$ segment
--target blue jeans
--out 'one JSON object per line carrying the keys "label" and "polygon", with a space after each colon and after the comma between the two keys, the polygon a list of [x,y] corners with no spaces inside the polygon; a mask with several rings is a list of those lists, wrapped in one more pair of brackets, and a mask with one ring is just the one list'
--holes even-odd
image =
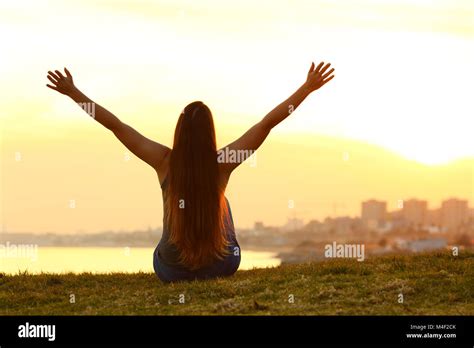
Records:
{"label": "blue jeans", "polygon": [[153,264],[155,272],[160,280],[166,283],[180,281],[187,281],[209,279],[220,277],[232,276],[237,270],[240,264],[241,258],[241,252],[239,244],[234,240],[232,244],[228,248],[230,254],[226,256],[223,260],[217,260],[216,262],[209,266],[193,271],[188,270],[183,267],[173,267],[165,263],[160,256],[158,250],[158,245],[155,249],[153,256]]}

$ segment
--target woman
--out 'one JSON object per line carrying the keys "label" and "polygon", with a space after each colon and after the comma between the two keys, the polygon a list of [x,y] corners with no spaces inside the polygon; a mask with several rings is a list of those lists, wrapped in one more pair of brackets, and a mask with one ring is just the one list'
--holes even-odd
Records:
{"label": "woman", "polygon": [[237,152],[251,154],[258,149],[273,128],[291,114],[308,95],[321,87],[333,78],[334,69],[329,70],[330,64],[321,63],[317,67],[312,63],[305,82],[286,100],[275,108],[239,138],[218,152],[216,146],[216,140],[212,114],[208,107],[200,101],[192,103],[185,107],[178,120],[172,149],[146,138],[101,106],[95,103],[85,95],[74,85],[72,76],[68,70],[64,68],[65,76],[59,71],[49,72],[47,77],[51,82],[48,87],[70,97],[101,124],[113,132],[118,139],[133,153],[155,169],[162,189],[164,213],[162,237],[154,252],[153,259],[154,270],[159,278],[165,282],[211,278],[229,276],[236,272],[240,263],[240,247],[236,238],[230,205],[224,194],[231,172],[247,158],[242,158],[238,161],[223,160],[218,154],[223,150],[227,153]]}

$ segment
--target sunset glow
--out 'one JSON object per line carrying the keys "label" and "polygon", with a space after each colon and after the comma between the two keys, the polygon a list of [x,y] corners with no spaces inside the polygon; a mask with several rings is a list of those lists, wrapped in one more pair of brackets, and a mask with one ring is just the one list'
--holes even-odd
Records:
{"label": "sunset glow", "polygon": [[[104,229],[130,229],[161,225],[161,196],[155,173],[137,158],[126,159],[126,149],[106,130],[89,118],[70,100],[45,87],[47,70],[68,67],[77,85],[84,93],[145,135],[171,147],[174,128],[181,109],[191,101],[202,100],[212,109],[215,119],[219,145],[223,146],[236,138],[294,91],[303,82],[311,61],[329,60],[336,69],[336,77],[326,88],[311,95],[289,119],[277,127],[259,152],[256,169],[245,165],[234,174],[227,194],[235,209],[236,226],[250,226],[257,220],[278,224],[294,214],[306,219],[323,217],[334,213],[334,202],[345,202],[339,213],[357,215],[361,200],[375,196],[388,200],[392,208],[398,199],[417,194],[435,206],[444,198],[456,195],[473,203],[472,163],[456,171],[456,162],[474,158],[472,82],[474,78],[474,3],[470,0],[415,1],[411,0],[303,1],[239,1],[232,5],[218,1],[1,1],[0,26],[3,47],[0,62],[2,105],[0,112],[2,159],[2,201],[0,221],[4,230],[36,232],[92,232]],[[362,157],[385,151],[388,165],[400,161],[406,173],[441,168],[422,188],[418,179],[399,179],[405,186],[397,188],[390,184],[380,190],[379,178],[359,176],[368,182],[355,181],[343,189],[337,175],[331,176],[332,182],[321,183],[322,165],[363,167]],[[337,143],[334,158],[311,162],[318,154],[316,148]],[[284,169],[277,167],[277,159],[285,155],[285,144],[301,145],[300,150],[290,152]],[[288,212],[286,201],[294,198],[298,212]],[[343,150],[351,154],[349,163],[340,163]],[[67,207],[70,200],[77,200],[77,209],[73,211]],[[446,184],[453,177],[464,178],[450,185]],[[397,183],[396,173],[387,173]]]}

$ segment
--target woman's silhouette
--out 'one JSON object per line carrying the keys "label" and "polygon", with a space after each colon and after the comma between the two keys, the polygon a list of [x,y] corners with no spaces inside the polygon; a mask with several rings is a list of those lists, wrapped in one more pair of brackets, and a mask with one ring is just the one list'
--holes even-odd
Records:
{"label": "woman's silhouette", "polygon": [[[65,68],[65,76],[58,70],[48,72],[47,78],[53,83],[46,86],[70,97],[99,122],[108,129],[133,153],[155,169],[162,189],[164,211],[163,228],[163,235],[154,252],[153,263],[157,277],[166,282],[183,280],[204,279],[233,275],[240,265],[240,247],[236,239],[230,206],[224,194],[231,173],[245,158],[238,160],[218,160],[218,154],[213,119],[210,109],[200,101],[194,102],[186,106],[180,116],[175,130],[173,148],[169,148],[145,137],[119,119],[107,110],[94,102],[85,95],[75,86],[70,72]],[[334,77],[330,64],[321,63],[317,67],[312,63],[305,82],[286,100],[275,108],[239,138],[224,148],[227,153],[235,152],[251,154],[258,149],[273,128],[291,114],[310,93],[320,88]]]}

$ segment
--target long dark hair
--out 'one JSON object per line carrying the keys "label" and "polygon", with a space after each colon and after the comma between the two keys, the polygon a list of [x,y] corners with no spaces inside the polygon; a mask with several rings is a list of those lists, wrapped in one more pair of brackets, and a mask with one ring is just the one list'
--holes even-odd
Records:
{"label": "long dark hair", "polygon": [[223,232],[226,204],[223,190],[220,186],[219,179],[215,130],[211,111],[204,103],[197,101],[186,106],[180,116],[175,130],[173,147],[170,158],[168,195],[166,204],[168,213],[166,217],[170,231],[170,242],[176,246],[180,254],[180,262],[191,269],[197,269],[207,265],[217,258],[222,258],[226,253],[227,241]]}

